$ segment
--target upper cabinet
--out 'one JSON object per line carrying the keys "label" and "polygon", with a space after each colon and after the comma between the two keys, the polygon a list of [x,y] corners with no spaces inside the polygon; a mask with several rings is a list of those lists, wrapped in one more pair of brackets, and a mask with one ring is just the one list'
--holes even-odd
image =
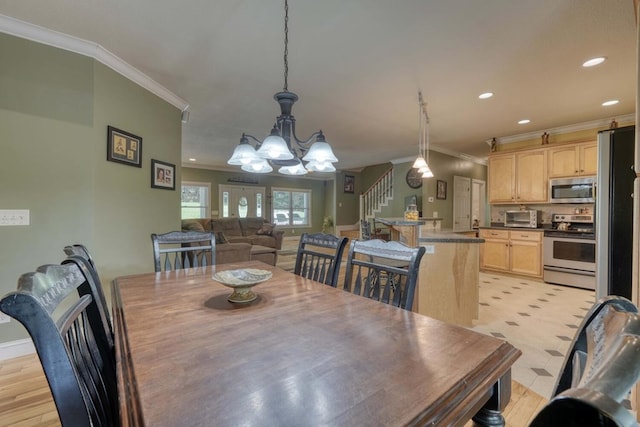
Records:
{"label": "upper cabinet", "polygon": [[562,146],[548,149],[549,165],[549,178],[593,175],[597,175],[597,142]]}
{"label": "upper cabinet", "polygon": [[498,204],[503,203],[530,203],[534,202],[543,203],[547,201],[547,149],[538,149],[508,154],[492,155],[488,160],[489,202]]}
{"label": "upper cabinet", "polygon": [[515,154],[507,154],[505,155],[497,155],[489,157],[488,162],[488,190],[490,203],[510,203],[515,201]]}

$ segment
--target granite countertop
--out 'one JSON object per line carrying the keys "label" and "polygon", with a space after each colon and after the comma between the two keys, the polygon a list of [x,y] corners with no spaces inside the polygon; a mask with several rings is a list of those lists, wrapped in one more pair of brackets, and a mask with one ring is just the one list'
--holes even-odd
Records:
{"label": "granite countertop", "polygon": [[[433,230],[423,231],[418,239],[419,244],[432,243],[484,243],[485,240],[481,238],[473,237],[462,234],[465,231],[456,231],[450,230]],[[468,230],[472,232],[476,230]]]}
{"label": "granite countertop", "polygon": [[385,225],[392,226],[414,226],[423,225],[425,222],[425,220],[407,220],[403,218],[375,218],[376,222],[379,222]]}

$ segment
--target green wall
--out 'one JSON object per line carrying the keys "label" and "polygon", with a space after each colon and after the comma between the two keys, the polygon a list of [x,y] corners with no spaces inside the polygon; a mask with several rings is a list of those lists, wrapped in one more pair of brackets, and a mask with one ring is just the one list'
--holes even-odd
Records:
{"label": "green wall", "polygon": [[[0,171],[0,209],[30,209],[30,226],[0,227],[0,295],[15,290],[18,276],[43,264],[58,263],[64,258],[63,246],[73,243],[84,243],[92,253],[105,287],[115,276],[152,271],[153,264],[150,233],[175,229],[180,225],[179,191],[152,189],[150,185],[150,162],[152,158],[176,164],[176,182],[180,183],[181,111],[93,59],[0,33],[0,127],[3,131],[0,137],[1,164]],[[142,137],[142,169],[106,161],[106,144],[107,124]],[[28,337],[23,327],[13,320],[6,324],[0,324],[0,343]]]}
{"label": "green wall", "polygon": [[211,210],[220,211],[218,185],[230,185],[266,187],[266,212],[271,213],[271,200],[270,196],[272,187],[295,189],[312,189],[312,208],[311,215],[312,223],[310,227],[304,227],[297,225],[291,228],[281,227],[285,232],[285,236],[299,235],[305,232],[319,232],[322,228],[323,218],[328,215],[333,215],[334,201],[333,194],[334,178],[324,179],[280,176],[276,175],[250,174],[242,172],[235,172],[183,167],[182,172],[182,181],[189,181],[211,183]]}
{"label": "green wall", "polygon": [[[438,213],[438,218],[443,218],[442,223],[443,228],[451,229],[453,225],[453,176],[459,176],[486,181],[487,177],[487,169],[485,165],[430,150],[429,165],[434,174],[433,178],[423,179],[423,186],[415,190],[406,184],[406,174],[412,168],[413,160],[409,162],[394,164],[393,169],[394,196],[390,205],[384,208],[378,216],[385,217],[403,217],[405,209],[405,198],[414,195],[418,196],[418,210],[422,211],[422,217],[432,217],[434,212]],[[361,174],[367,186],[361,190],[366,191],[392,164],[381,164],[364,168]],[[436,198],[436,183],[438,179],[447,182],[447,198],[443,200]],[[429,202],[429,197],[433,197],[433,202]]]}

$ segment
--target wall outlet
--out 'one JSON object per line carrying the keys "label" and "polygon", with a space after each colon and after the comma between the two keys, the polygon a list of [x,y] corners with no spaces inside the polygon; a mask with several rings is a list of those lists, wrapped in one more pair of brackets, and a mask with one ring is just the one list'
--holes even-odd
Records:
{"label": "wall outlet", "polygon": [[5,323],[9,323],[11,318],[9,316],[2,312],[0,312],[0,324]]}
{"label": "wall outlet", "polygon": [[14,209],[6,209],[4,210],[0,210],[0,226],[15,226],[30,225],[30,211],[27,209],[22,209],[18,210]]}

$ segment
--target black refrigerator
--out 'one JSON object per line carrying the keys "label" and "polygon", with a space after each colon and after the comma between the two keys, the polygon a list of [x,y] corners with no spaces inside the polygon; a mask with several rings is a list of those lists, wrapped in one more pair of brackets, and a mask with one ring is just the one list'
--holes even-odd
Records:
{"label": "black refrigerator", "polygon": [[633,222],[633,199],[635,172],[634,164],[635,125],[602,131],[598,132],[598,169],[595,210],[596,246],[596,300],[606,295],[617,295],[631,299],[632,295]]}

